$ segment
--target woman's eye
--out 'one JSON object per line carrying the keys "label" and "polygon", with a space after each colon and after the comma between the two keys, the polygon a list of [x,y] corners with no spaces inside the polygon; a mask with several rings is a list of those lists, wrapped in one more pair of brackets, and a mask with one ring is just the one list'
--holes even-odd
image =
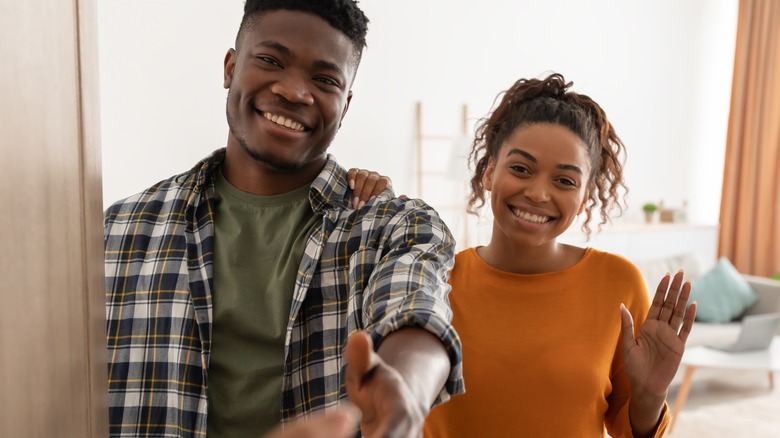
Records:
{"label": "woman's eye", "polygon": [[520,173],[529,173],[529,171],[525,166],[519,165],[514,165],[510,167],[513,171]]}
{"label": "woman's eye", "polygon": [[561,178],[563,179],[559,179],[559,182],[565,185],[570,186],[576,186],[576,182],[572,180],[565,178]]}

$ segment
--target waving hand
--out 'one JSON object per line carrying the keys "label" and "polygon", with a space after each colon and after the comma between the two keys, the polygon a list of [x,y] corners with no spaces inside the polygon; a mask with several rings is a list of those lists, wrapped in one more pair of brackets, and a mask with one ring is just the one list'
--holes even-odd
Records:
{"label": "waving hand", "polygon": [[684,273],[680,270],[671,282],[669,273],[660,281],[646,319],[638,335],[634,338],[634,326],[632,317],[625,307],[621,307],[622,321],[622,341],[624,352],[625,369],[632,384],[632,392],[665,397],[668,388],[680,364],[685,347],[685,343],[692,329],[696,311],[695,302],[686,308],[691,286],[689,281],[683,282]]}

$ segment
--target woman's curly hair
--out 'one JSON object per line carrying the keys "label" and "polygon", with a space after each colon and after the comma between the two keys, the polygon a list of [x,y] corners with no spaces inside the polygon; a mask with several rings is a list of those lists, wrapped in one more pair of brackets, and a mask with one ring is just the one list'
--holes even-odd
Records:
{"label": "woman's curly hair", "polygon": [[573,82],[566,82],[561,74],[555,73],[543,79],[519,79],[512,87],[498,95],[496,101],[501,98],[500,102],[487,117],[478,122],[475,138],[470,155],[470,164],[474,166],[475,173],[470,182],[472,192],[468,204],[468,211],[475,214],[485,203],[485,189],[482,181],[491,157],[495,161],[504,142],[520,127],[541,123],[551,123],[566,127],[578,136],[587,147],[591,170],[587,189],[586,218],[582,226],[583,231],[589,236],[591,231],[589,224],[595,208],[600,207],[600,219],[598,229],[610,221],[610,213],[615,209],[618,215],[623,213],[625,202],[621,202],[620,192],[627,193],[623,178],[623,160],[625,156],[625,147],[601,107],[589,97],[569,90]]}

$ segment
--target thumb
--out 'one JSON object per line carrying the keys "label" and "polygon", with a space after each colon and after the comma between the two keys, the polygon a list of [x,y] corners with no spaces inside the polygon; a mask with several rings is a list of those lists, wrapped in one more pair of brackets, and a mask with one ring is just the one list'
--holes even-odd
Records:
{"label": "thumb", "polygon": [[620,312],[621,310],[621,337],[624,351],[628,351],[635,343],[634,332],[634,324],[632,316],[625,306],[621,302]]}
{"label": "thumb", "polygon": [[349,337],[345,351],[345,356],[347,364],[346,373],[346,382],[359,388],[365,378],[378,363],[378,359],[373,351],[373,343],[370,337],[364,332],[356,332]]}

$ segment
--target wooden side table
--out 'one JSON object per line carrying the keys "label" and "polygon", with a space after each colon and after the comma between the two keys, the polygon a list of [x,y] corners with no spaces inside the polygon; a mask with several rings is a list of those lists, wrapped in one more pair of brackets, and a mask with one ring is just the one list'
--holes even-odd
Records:
{"label": "wooden side table", "polygon": [[761,371],[768,372],[770,390],[774,388],[774,371],[780,371],[780,336],[775,336],[771,345],[768,349],[756,351],[737,353],[730,353],[703,346],[694,347],[685,352],[680,365],[685,367],[685,372],[681,386],[672,410],[672,416],[668,432],[672,432],[675,422],[687,399],[694,372],[699,368],[707,368],[748,371]]}

